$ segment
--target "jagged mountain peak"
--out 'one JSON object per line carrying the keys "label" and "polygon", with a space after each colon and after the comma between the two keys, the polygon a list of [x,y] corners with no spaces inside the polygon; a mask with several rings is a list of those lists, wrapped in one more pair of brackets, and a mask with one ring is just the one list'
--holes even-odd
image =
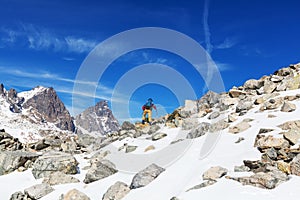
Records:
{"label": "jagged mountain peak", "polygon": [[87,133],[95,135],[104,135],[108,133],[109,132],[111,132],[119,130],[120,126],[118,122],[113,115],[108,105],[108,101],[104,100],[97,102],[96,105],[88,108],[80,114],[75,118],[76,122],[77,129],[79,133]]}
{"label": "jagged mountain peak", "polygon": [[0,127],[17,131],[15,132],[34,133],[38,136],[42,130],[63,131],[74,131],[75,127],[71,116],[69,112],[52,87],[49,88],[41,86],[37,86],[31,90],[18,93],[14,88],[6,90],[3,84],[0,84],[0,110],[1,114]]}

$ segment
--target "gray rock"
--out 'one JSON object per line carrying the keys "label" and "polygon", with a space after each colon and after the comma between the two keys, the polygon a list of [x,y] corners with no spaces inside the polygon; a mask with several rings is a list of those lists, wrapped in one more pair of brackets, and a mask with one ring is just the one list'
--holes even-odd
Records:
{"label": "gray rock", "polygon": [[253,79],[249,79],[251,80],[247,80],[244,84],[244,88],[247,89],[248,89],[252,90],[261,88],[263,85],[263,81]]}
{"label": "gray rock", "polygon": [[290,166],[291,174],[295,175],[300,176],[300,154],[297,155],[297,156],[293,158],[292,163],[291,161]]}
{"label": "gray rock", "polygon": [[78,163],[76,159],[71,155],[66,153],[58,152],[50,152],[41,156],[34,162],[32,172],[33,175],[36,179],[44,177],[49,175],[54,172],[60,171],[66,174],[74,174],[78,173],[78,166],[77,168]]}
{"label": "gray rock", "polygon": [[237,141],[235,142],[236,144],[241,142],[242,141],[246,139],[243,137],[239,137]]}
{"label": "gray rock", "polygon": [[85,194],[81,192],[76,189],[73,189],[69,191],[64,195],[62,195],[62,197],[58,200],[90,200],[90,198]]}
{"label": "gray rock", "polygon": [[141,131],[144,135],[145,134],[151,135],[155,133],[159,130],[160,130],[160,126],[155,124],[155,125],[148,126],[144,127]]}
{"label": "gray rock", "polygon": [[16,170],[21,167],[25,167],[26,162],[30,161],[35,161],[38,157],[39,155],[35,153],[26,152],[20,151],[0,151],[0,175],[2,175],[10,173]]}
{"label": "gray rock", "polygon": [[72,153],[76,152],[77,148],[77,146],[76,142],[72,139],[70,140],[69,138],[68,140],[64,140],[61,144],[61,148],[63,152],[70,153]]}
{"label": "gray rock", "polygon": [[200,189],[214,184],[218,182],[215,180],[208,180],[204,182],[191,188],[186,191],[187,192],[191,191],[192,190]]}
{"label": "gray rock", "polygon": [[274,129],[268,128],[260,128],[259,132],[258,133],[258,134],[262,134],[267,133],[274,131]]}
{"label": "gray rock", "polygon": [[270,100],[266,102],[261,106],[260,110],[262,111],[267,110],[271,110],[279,108],[283,103],[283,98],[279,97],[280,98],[272,99],[268,99]]}
{"label": "gray rock", "polygon": [[213,112],[208,116],[208,119],[211,119],[209,120],[214,119],[220,116],[220,113],[217,111]]}
{"label": "gray rock", "polygon": [[236,89],[232,88],[234,89],[229,90],[229,93],[230,97],[235,98],[237,98],[242,95],[246,95],[246,92],[245,92],[241,90]]}
{"label": "gray rock", "polygon": [[227,174],[228,170],[225,168],[218,166],[214,166],[216,167],[211,167],[211,168],[204,172],[202,176],[203,180],[216,180],[222,177]]}
{"label": "gray rock", "polygon": [[85,148],[89,146],[94,143],[95,139],[96,138],[88,134],[78,134],[77,137],[77,141],[76,141],[79,146],[81,147],[85,147]]}
{"label": "gray rock", "polygon": [[185,105],[181,111],[179,112],[182,113],[187,113],[189,115],[194,114],[198,112],[198,102],[193,100],[185,100]]}
{"label": "gray rock", "polygon": [[27,200],[27,197],[26,199],[25,194],[20,191],[13,193],[10,198],[9,200]]}
{"label": "gray rock", "polygon": [[231,127],[229,127],[229,132],[231,133],[235,133],[233,134],[239,133],[246,130],[252,126],[248,123],[244,121],[241,122]]}
{"label": "gray rock", "polygon": [[299,141],[300,137],[300,129],[291,129],[287,132],[284,132],[283,134],[285,139],[289,141],[292,145],[296,144]]}
{"label": "gray rock", "polygon": [[265,151],[265,152],[268,157],[273,160],[277,160],[277,156],[278,156],[277,152],[273,147],[268,149]]}
{"label": "gray rock", "polygon": [[70,183],[76,183],[81,182],[78,179],[66,174],[59,171],[52,173],[48,176],[44,178],[43,183],[44,183],[48,184],[52,186],[53,185],[65,184]]}
{"label": "gray rock", "polygon": [[193,128],[198,126],[199,124],[198,119],[196,118],[187,118],[183,120],[182,127],[183,130],[191,130]]}
{"label": "gray rock", "polygon": [[86,174],[85,179],[82,181],[87,184],[102,179],[114,174],[118,171],[113,163],[108,160],[101,160],[93,164]]}
{"label": "gray rock", "polygon": [[261,188],[268,189],[273,189],[280,184],[284,182],[289,180],[288,176],[284,173],[280,171],[276,170],[268,172],[259,172],[255,174],[248,177],[237,177],[239,178],[227,177],[227,178],[235,180],[243,184],[244,185],[250,185]]}
{"label": "gray rock", "polygon": [[250,170],[250,168],[244,165],[240,165],[242,166],[235,166],[234,168],[234,172],[249,172]]}
{"label": "gray rock", "polygon": [[198,105],[201,105],[206,104],[210,106],[208,107],[212,107],[218,103],[219,103],[220,96],[221,95],[212,91],[208,91],[206,94],[201,97],[202,98],[198,100]]}
{"label": "gray rock", "polygon": [[296,110],[296,105],[292,103],[285,101],[282,106],[281,109],[282,112],[291,112]]}
{"label": "gray rock", "polygon": [[300,120],[296,120],[294,121],[288,121],[284,123],[279,125],[278,127],[284,130],[296,129],[300,129]]}
{"label": "gray rock", "polygon": [[165,133],[160,132],[158,133],[154,133],[156,134],[152,135],[152,141],[160,140],[161,139],[167,136],[167,134]]}
{"label": "gray rock", "polygon": [[180,199],[176,197],[173,197],[169,200],[180,200]]}
{"label": "gray rock", "polygon": [[283,79],[283,77],[275,75],[272,75],[270,79],[272,82],[277,83],[281,82]]}
{"label": "gray rock", "polygon": [[277,84],[271,81],[267,80],[265,80],[263,90],[265,94],[269,94],[274,92],[276,90]]}
{"label": "gray rock", "polygon": [[246,111],[246,112],[252,108],[253,104],[252,102],[248,101],[241,101],[237,104],[236,109],[236,113],[240,113],[241,112]]}
{"label": "gray rock", "polygon": [[228,122],[233,122],[237,120],[238,116],[238,114],[236,113],[232,113],[228,115]]}
{"label": "gray rock", "polygon": [[286,91],[289,84],[289,83],[286,79],[282,79],[284,80],[278,84],[276,90],[277,91]]}
{"label": "gray rock", "polygon": [[256,143],[256,144],[258,148],[263,150],[264,149],[273,148],[271,147],[278,149],[285,148],[289,148],[289,146],[290,146],[288,141],[282,138],[276,138],[270,135],[271,136],[263,137],[259,138]]}
{"label": "gray rock", "polygon": [[128,153],[132,152],[136,150],[138,146],[126,145],[126,147],[125,152]]}
{"label": "gray rock", "polygon": [[42,183],[43,184],[38,184],[28,188],[24,190],[25,195],[29,196],[32,199],[39,199],[54,191],[54,189],[50,186],[48,184]]}
{"label": "gray rock", "polygon": [[160,175],[165,169],[156,165],[157,164],[152,164],[150,165],[141,171],[139,172],[134,176],[130,186],[130,189],[134,189],[146,186],[147,185]]}
{"label": "gray rock", "polygon": [[117,181],[115,184],[108,188],[107,192],[104,194],[102,200],[120,200],[127,195],[130,191],[130,189],[127,184]]}
{"label": "gray rock", "polygon": [[122,130],[135,130],[136,129],[135,125],[131,123],[128,121],[124,121],[121,127]]}
{"label": "gray rock", "polygon": [[217,122],[210,125],[209,130],[211,132],[217,132],[225,129],[229,127],[229,123],[228,123],[223,119],[221,120],[220,120]]}
{"label": "gray rock", "polygon": [[204,135],[209,131],[210,125],[210,124],[206,122],[202,122],[197,128],[194,128],[188,133],[186,138],[189,139],[193,139]]}
{"label": "gray rock", "polygon": [[292,74],[292,70],[289,68],[282,68],[277,71],[273,73],[276,75],[281,76],[287,76],[291,74]]}
{"label": "gray rock", "polygon": [[120,128],[119,122],[116,120],[112,113],[113,112],[109,109],[108,102],[106,101],[100,101],[94,106],[88,108],[76,117],[76,125],[82,129],[86,130],[88,132],[96,132],[100,134],[98,135],[104,135],[111,132],[116,131],[118,131]]}
{"label": "gray rock", "polygon": [[18,139],[13,137],[9,134],[4,131],[6,130],[4,130],[0,132],[0,151],[15,151],[20,150],[24,148],[24,146]]}

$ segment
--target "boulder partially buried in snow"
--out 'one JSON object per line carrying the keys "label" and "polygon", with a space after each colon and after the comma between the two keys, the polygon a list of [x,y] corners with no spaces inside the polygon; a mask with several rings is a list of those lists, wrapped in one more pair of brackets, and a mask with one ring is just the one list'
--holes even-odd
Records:
{"label": "boulder partially buried in snow", "polygon": [[108,188],[107,192],[104,194],[102,200],[120,200],[127,195],[130,191],[130,189],[128,185],[122,182],[119,181],[115,183],[115,184]]}
{"label": "boulder partially buried in snow", "polygon": [[71,183],[76,183],[81,182],[78,179],[71,176],[63,173],[59,171],[55,172],[44,178],[43,183],[46,183],[50,185],[55,185]]}
{"label": "boulder partially buried in snow", "polygon": [[66,174],[74,174],[78,173],[78,166],[77,168],[78,163],[76,159],[71,155],[66,153],[58,152],[49,152],[51,153],[47,153],[40,157],[34,162],[32,172],[33,175],[36,179],[48,176],[49,175],[54,172],[60,171]]}
{"label": "boulder partially buried in snow", "polygon": [[210,124],[206,122],[202,122],[198,127],[192,129],[187,135],[187,139],[193,139],[204,135],[209,131],[210,125]]}
{"label": "boulder partially buried in snow", "polygon": [[282,112],[291,112],[296,110],[296,105],[292,103],[285,101],[282,106],[281,109]]}
{"label": "boulder partially buried in snow", "polygon": [[214,166],[216,167],[211,167],[211,168],[204,172],[202,176],[203,180],[216,180],[222,177],[227,174],[228,170],[225,168],[218,166]]}
{"label": "boulder partially buried in snow", "polygon": [[290,169],[292,174],[299,176],[300,176],[300,154],[299,154],[295,157],[294,158],[290,164]]}
{"label": "boulder partially buried in snow", "polygon": [[48,184],[42,183],[43,184],[38,184],[28,188],[24,190],[25,194],[26,195],[32,199],[39,199],[54,191],[54,189],[50,186]]}
{"label": "boulder partially buried in snow", "polygon": [[71,189],[73,190],[68,191],[66,194],[61,196],[59,200],[90,200],[90,198],[88,196],[81,192],[76,189]]}
{"label": "boulder partially buried in snow", "polygon": [[27,163],[30,162],[32,163],[33,162],[37,159],[39,155],[35,153],[26,152],[20,151],[0,151],[0,175],[2,175],[10,173],[21,167],[23,167],[27,168]]}
{"label": "boulder partially buried in snow", "polygon": [[229,132],[231,133],[235,133],[233,134],[239,133],[246,130],[252,126],[248,123],[249,122],[243,121],[233,126],[229,127]]}
{"label": "boulder partially buried in snow", "polygon": [[266,172],[259,172],[255,174],[248,177],[227,177],[227,178],[235,180],[243,184],[244,185],[250,185],[261,188],[268,189],[273,189],[281,183],[282,183],[289,180],[288,175],[278,170],[272,170],[274,171]]}
{"label": "boulder partially buried in snow", "polygon": [[118,171],[113,163],[108,160],[101,160],[97,162],[92,164],[92,166],[88,171],[83,182],[86,183],[90,183],[107,177],[114,174]]}
{"label": "boulder partially buried in snow", "polygon": [[282,138],[276,138],[270,135],[270,136],[265,137],[261,137],[261,138],[257,140],[256,145],[258,148],[263,150],[264,149],[273,148],[271,147],[278,149],[284,148],[288,148],[290,146],[288,141]]}
{"label": "boulder partially buried in snow", "polygon": [[287,139],[290,143],[294,145],[295,144],[297,143],[300,138],[300,129],[292,129],[287,132],[284,132],[283,134],[285,139]]}
{"label": "boulder partially buried in snow", "polygon": [[130,186],[130,189],[134,189],[146,186],[147,185],[150,183],[162,173],[165,169],[156,165],[157,164],[151,164],[146,168],[138,173],[134,176]]}
{"label": "boulder partially buried in snow", "polygon": [[263,81],[260,80],[251,79],[247,80],[244,84],[244,88],[246,89],[250,89],[252,90],[261,88],[263,85]]}

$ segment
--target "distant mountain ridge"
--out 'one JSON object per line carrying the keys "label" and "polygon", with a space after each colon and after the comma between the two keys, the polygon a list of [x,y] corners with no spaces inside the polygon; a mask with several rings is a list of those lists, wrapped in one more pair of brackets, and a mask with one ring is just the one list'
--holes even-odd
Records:
{"label": "distant mountain ridge", "polygon": [[111,131],[117,131],[120,127],[118,122],[113,115],[107,104],[107,101],[98,102],[95,106],[89,108],[81,114],[76,117],[79,128],[75,127],[74,119],[69,112],[55,91],[52,87],[48,88],[40,86],[35,87],[31,90],[18,93],[14,88],[6,90],[3,84],[0,84],[0,128],[5,128],[14,129],[18,132],[30,132],[38,135],[45,130],[60,132],[58,131],[66,131],[80,133],[94,134],[101,136]]}

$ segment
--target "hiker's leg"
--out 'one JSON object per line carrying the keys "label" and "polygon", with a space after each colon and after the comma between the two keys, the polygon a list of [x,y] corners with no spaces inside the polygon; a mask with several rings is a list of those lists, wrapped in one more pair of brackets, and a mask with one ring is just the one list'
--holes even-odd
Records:
{"label": "hiker's leg", "polygon": [[142,123],[144,124],[146,118],[145,117],[147,113],[146,110],[144,110],[142,116]]}
{"label": "hiker's leg", "polygon": [[149,123],[151,123],[152,119],[152,111],[150,110],[149,109],[148,116]]}

